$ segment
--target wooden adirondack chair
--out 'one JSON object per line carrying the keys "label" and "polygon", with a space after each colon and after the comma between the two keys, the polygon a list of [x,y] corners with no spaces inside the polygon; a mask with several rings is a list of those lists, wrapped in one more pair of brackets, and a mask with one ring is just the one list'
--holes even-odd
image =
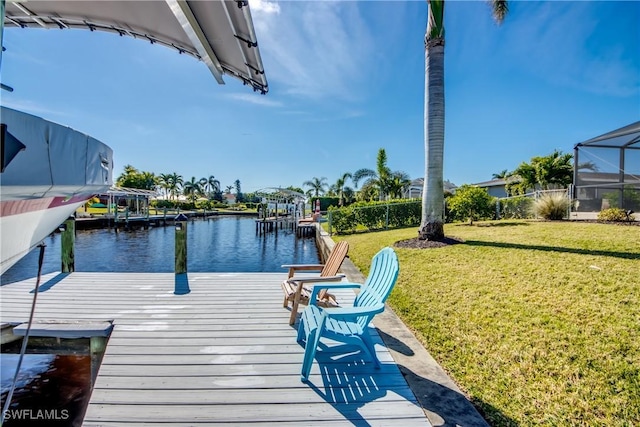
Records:
{"label": "wooden adirondack chair", "polygon": [[[347,344],[357,344],[372,358],[376,368],[380,369],[380,363],[376,355],[374,345],[369,334],[368,325],[373,317],[384,310],[384,304],[396,283],[399,272],[399,265],[397,257],[392,248],[387,247],[378,252],[373,259],[369,274],[364,284],[346,283],[326,285],[327,289],[346,288],[361,288],[355,299],[353,307],[327,308],[321,308],[311,304],[303,311],[298,329],[298,343],[305,343],[305,352],[301,374],[302,381],[307,381],[316,350],[322,337]],[[315,294],[321,286],[315,286],[309,300],[314,301]]]}
{"label": "wooden adirondack chair", "polygon": [[[308,304],[311,292],[311,288],[303,286],[307,283],[314,282],[314,283],[326,281],[329,282],[341,281],[344,275],[338,275],[338,271],[347,254],[350,245],[345,240],[337,243],[331,252],[325,264],[283,265],[281,267],[289,269],[288,278],[282,284],[284,295],[283,307],[287,308],[290,301],[292,303],[291,314],[289,324],[293,325],[297,315],[299,304]],[[320,290],[317,296],[318,301],[320,305],[331,306],[338,306],[334,296],[330,294],[325,290]],[[320,275],[315,277],[294,278],[296,271],[320,271]]]}

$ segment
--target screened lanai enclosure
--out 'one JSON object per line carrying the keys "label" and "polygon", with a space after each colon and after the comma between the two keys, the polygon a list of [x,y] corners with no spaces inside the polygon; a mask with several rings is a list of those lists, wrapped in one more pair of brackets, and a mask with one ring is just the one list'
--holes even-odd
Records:
{"label": "screened lanai enclosure", "polygon": [[576,144],[574,148],[574,188],[573,197],[575,202],[573,212],[599,212],[608,208],[621,208],[627,211],[640,212],[640,120],[618,129]]}

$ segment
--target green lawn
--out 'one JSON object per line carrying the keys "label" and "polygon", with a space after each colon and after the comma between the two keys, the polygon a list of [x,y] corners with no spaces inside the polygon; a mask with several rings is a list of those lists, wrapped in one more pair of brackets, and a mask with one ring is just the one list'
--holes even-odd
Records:
{"label": "green lawn", "polygon": [[[496,426],[545,425],[640,426],[640,227],[589,223],[504,221],[479,224],[475,226],[446,224],[446,236],[462,238],[466,243],[431,249],[397,249],[402,273],[388,302],[435,358],[467,394],[489,423]],[[334,240],[347,240],[351,243],[350,258],[366,274],[371,257],[382,247],[417,235],[417,228],[346,236],[334,236]]]}

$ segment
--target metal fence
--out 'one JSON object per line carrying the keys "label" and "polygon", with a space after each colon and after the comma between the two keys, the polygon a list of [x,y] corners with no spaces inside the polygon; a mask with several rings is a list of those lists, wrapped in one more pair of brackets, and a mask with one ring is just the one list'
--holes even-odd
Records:
{"label": "metal fence", "polygon": [[572,209],[571,188],[565,189],[537,190],[523,195],[500,198],[496,200],[496,219],[534,219],[538,218],[534,208],[536,201],[545,195],[553,195],[558,194],[567,199],[567,207],[566,218],[570,218]]}
{"label": "metal fence", "polygon": [[330,210],[327,212],[328,220],[328,228],[329,234],[338,233],[348,233],[358,231],[368,231],[415,226],[419,226],[421,219],[421,214],[422,204],[420,200],[406,202],[396,202],[372,205],[368,206],[350,206],[336,210]]}

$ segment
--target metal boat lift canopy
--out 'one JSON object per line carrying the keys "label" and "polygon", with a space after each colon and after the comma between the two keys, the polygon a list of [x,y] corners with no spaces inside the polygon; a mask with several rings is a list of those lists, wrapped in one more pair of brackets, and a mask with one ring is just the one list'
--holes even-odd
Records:
{"label": "metal boat lift canopy", "polygon": [[5,2],[4,27],[69,29],[76,28],[105,31],[141,39],[169,47],[203,61],[220,84],[224,84],[222,76],[226,74],[238,78],[258,92],[266,94],[268,87],[251,16],[248,1],[208,0],[115,0],[58,0]]}

